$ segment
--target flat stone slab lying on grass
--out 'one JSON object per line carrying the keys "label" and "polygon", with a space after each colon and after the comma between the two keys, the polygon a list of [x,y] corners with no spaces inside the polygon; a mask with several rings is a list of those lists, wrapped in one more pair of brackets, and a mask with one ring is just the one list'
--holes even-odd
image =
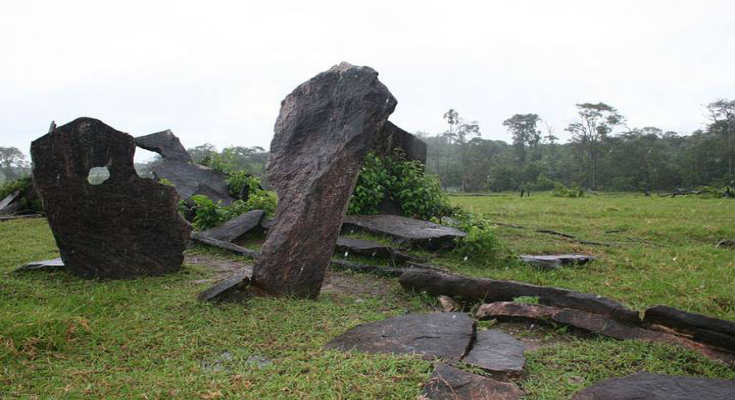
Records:
{"label": "flat stone slab lying on grass", "polygon": [[729,380],[653,374],[642,372],[626,377],[609,379],[586,388],[578,392],[573,396],[572,400],[637,400],[641,399],[652,400],[731,400],[735,398],[735,381]]}
{"label": "flat stone slab lying on grass", "polygon": [[248,285],[252,275],[252,268],[243,268],[243,269],[235,271],[228,277],[219,281],[209,288],[203,291],[198,295],[198,299],[202,301],[216,301],[239,300],[246,296],[244,289],[244,287]]}
{"label": "flat stone slab lying on grass", "polygon": [[492,372],[517,374],[521,372],[525,364],[524,349],[523,343],[503,331],[496,329],[477,331],[476,340],[470,352],[461,360],[468,364],[479,367]]}
{"label": "flat stone slab lying on grass", "polygon": [[474,322],[467,314],[461,313],[441,313],[409,314],[371,323],[359,325],[334,339],[326,344],[325,348],[347,351],[354,350],[371,353],[419,354],[426,359],[439,358],[451,361],[457,361],[463,356],[471,341],[474,330]]}
{"label": "flat stone slab lying on grass", "polygon": [[30,262],[23,265],[16,269],[14,272],[23,272],[37,270],[56,270],[63,269],[65,266],[61,258],[52,259],[39,261]]}
{"label": "flat stone slab lying on grass", "polygon": [[560,307],[577,309],[612,317],[617,320],[633,324],[640,324],[640,318],[637,311],[632,310],[617,301],[597,295],[578,292],[560,288],[534,285],[520,282],[467,277],[428,269],[417,269],[408,271],[400,277],[399,282],[405,290],[425,291],[432,295],[445,295],[454,297],[486,302],[497,301],[510,301],[517,297],[527,296],[538,297],[540,303]]}
{"label": "flat stone slab lying on grass", "polygon": [[520,255],[519,258],[525,263],[544,269],[557,269],[563,266],[570,265],[580,265],[585,264],[595,259],[595,257],[582,254],[560,254],[558,255]]}
{"label": "flat stone slab lying on grass", "polygon": [[735,355],[732,348],[725,351],[694,341],[689,338],[675,335],[671,333],[648,329],[623,323],[607,316],[579,310],[541,305],[510,302],[495,302],[481,305],[476,312],[475,316],[479,319],[488,319],[492,318],[505,319],[512,319],[516,318],[531,319],[543,322],[549,321],[574,327],[589,332],[621,340],[635,339],[652,342],[658,342],[679,345],[701,353],[709,358],[719,360],[729,364],[735,363]]}
{"label": "flat stone slab lying on grass", "polygon": [[657,305],[646,310],[643,319],[644,323],[661,325],[692,335],[695,340],[721,347],[725,349],[735,350],[735,322],[718,319],[699,314],[686,312],[672,307],[661,305]]}
{"label": "flat stone slab lying on grass", "polygon": [[202,232],[202,234],[215,239],[228,242],[232,242],[259,225],[265,214],[264,210],[252,210],[215,227]]}
{"label": "flat stone slab lying on grass", "polygon": [[388,235],[401,242],[405,242],[412,245],[429,248],[433,250],[443,248],[454,247],[454,239],[466,237],[466,233],[458,229],[416,219],[393,215],[351,215],[344,218],[341,230],[363,230],[371,233]]}
{"label": "flat stone slab lying on grass", "polygon": [[487,377],[482,376],[468,372],[443,364],[436,365],[436,367],[429,381],[424,385],[423,396],[428,399],[435,400],[443,400],[447,399],[458,400],[513,400],[520,399],[523,393],[514,383],[503,382]]}
{"label": "flat stone slab lying on grass", "polygon": [[408,255],[393,247],[385,245],[381,243],[369,240],[349,238],[349,237],[340,236],[337,240],[335,253],[340,254],[347,253],[370,257],[386,258],[399,263],[403,263],[407,261],[422,262],[424,260]]}

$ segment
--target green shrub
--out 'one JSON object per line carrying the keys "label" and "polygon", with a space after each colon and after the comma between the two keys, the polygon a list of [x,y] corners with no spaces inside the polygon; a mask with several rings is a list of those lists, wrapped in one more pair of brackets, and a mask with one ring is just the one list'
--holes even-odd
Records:
{"label": "green shrub", "polygon": [[466,232],[467,236],[457,240],[456,246],[453,252],[458,255],[467,259],[473,259],[474,262],[486,265],[490,265],[497,261],[499,255],[502,250],[502,246],[497,238],[493,225],[484,219],[478,218],[470,214],[457,214],[454,216],[460,220],[460,229]]}
{"label": "green shrub", "polygon": [[584,191],[579,188],[579,187],[575,185],[569,188],[560,183],[556,182],[552,191],[552,195],[556,197],[561,197],[576,198],[584,196]]}
{"label": "green shrub", "polygon": [[4,183],[5,184],[0,185],[0,200],[1,200],[16,191],[28,194],[19,199],[19,212],[26,212],[43,213],[43,207],[40,198],[34,194],[32,178],[28,176]]}
{"label": "green shrub", "polygon": [[248,188],[247,193],[251,195],[259,192],[263,192],[259,179],[243,170],[233,171],[234,172],[227,173],[226,184],[227,182],[228,191],[232,197],[238,198],[246,186]]}
{"label": "green shrub", "polygon": [[425,174],[423,166],[420,162],[406,160],[400,152],[396,152],[393,157],[380,157],[370,152],[366,157],[348,207],[348,214],[374,214],[378,212],[378,205],[386,198],[396,202],[400,207],[403,215],[427,219],[432,217],[452,214],[447,198],[441,190],[438,179],[434,176]]}
{"label": "green shrub", "polygon": [[227,212],[226,208],[221,206],[213,201],[205,195],[193,195],[190,199],[194,204],[192,208],[194,215],[192,223],[194,228],[197,230],[204,230],[215,226],[226,220]]}
{"label": "green shrub", "polygon": [[32,181],[31,177],[26,177],[15,180],[8,181],[0,186],[0,201],[6,197],[16,191],[24,191],[32,185]]}

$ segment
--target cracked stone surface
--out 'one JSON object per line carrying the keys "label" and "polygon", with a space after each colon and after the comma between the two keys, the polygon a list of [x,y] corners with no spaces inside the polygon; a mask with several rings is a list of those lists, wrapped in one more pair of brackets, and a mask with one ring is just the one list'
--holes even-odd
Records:
{"label": "cracked stone surface", "polygon": [[326,348],[346,351],[353,350],[372,353],[419,354],[426,359],[440,358],[449,361],[458,361],[465,353],[473,336],[474,322],[467,314],[438,312],[425,314],[411,314],[390,318],[380,321],[359,325],[327,343]]}
{"label": "cracked stone surface", "polygon": [[433,400],[513,400],[520,399],[523,393],[514,383],[507,382],[503,382],[490,378],[464,371],[444,364],[441,364],[436,366],[434,371],[430,379],[424,386],[423,394],[425,398]]}
{"label": "cracked stone surface", "polygon": [[520,373],[523,369],[525,364],[524,349],[523,343],[503,331],[496,329],[488,329],[490,330],[478,331],[475,343],[471,350],[463,359],[465,363],[482,368],[489,371],[503,373]]}

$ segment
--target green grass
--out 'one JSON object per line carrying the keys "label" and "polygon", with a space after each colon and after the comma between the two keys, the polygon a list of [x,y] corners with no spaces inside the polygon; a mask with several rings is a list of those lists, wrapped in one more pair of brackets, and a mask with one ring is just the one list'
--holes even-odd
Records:
{"label": "green grass", "polygon": [[549,229],[570,234],[584,240],[614,244],[610,247],[583,245],[564,238],[517,228],[498,226],[495,232],[512,254],[543,254],[579,252],[599,257],[593,263],[577,268],[566,268],[556,271],[541,271],[519,264],[497,263],[488,268],[479,268],[473,260],[466,262],[448,257],[434,261],[452,266],[458,270],[472,275],[524,281],[542,285],[553,285],[612,297],[636,309],[641,309],[658,304],[666,304],[689,311],[731,320],[735,318],[733,248],[715,248],[718,241],[735,237],[735,201],[724,199],[704,199],[693,197],[663,198],[626,194],[593,195],[581,198],[559,198],[543,193],[520,199],[517,195],[485,197],[451,197],[452,203],[494,222]]}
{"label": "green grass", "polygon": [[[211,283],[201,282],[215,273],[200,265],[187,265],[179,272],[168,276],[117,281],[82,280],[64,272],[11,273],[16,266],[29,261],[56,257],[58,253],[45,219],[0,222],[0,398],[74,399],[79,398],[205,398],[415,399],[431,371],[431,364],[416,357],[324,351],[323,344],[355,325],[411,311],[430,311],[436,304],[432,298],[403,292],[396,282],[359,274],[353,277],[355,284],[374,284],[386,288],[383,294],[328,293],[315,300],[256,298],[244,304],[207,304],[196,301],[196,294]],[[494,221],[549,228],[578,235],[584,239],[618,243],[614,248],[584,246],[555,237],[511,228],[497,228],[496,233],[509,253],[579,251],[596,255],[600,258],[589,266],[550,272],[538,271],[514,262],[490,263],[448,255],[433,260],[465,274],[554,285],[607,295],[636,308],[661,303],[724,318],[733,319],[733,250],[714,249],[714,242],[733,237],[733,202],[716,199],[652,199],[629,195],[563,199],[534,194],[530,199],[509,196],[477,197],[452,196],[452,202]],[[516,380],[530,399],[565,399],[581,387],[606,378],[640,371],[731,378],[734,371],[688,350],[659,344],[573,336],[560,328],[536,328],[518,333],[519,337],[539,337],[552,345],[528,352],[527,376]],[[249,263],[247,259],[199,246],[187,253]],[[263,366],[252,360],[263,358],[271,361]],[[481,328],[494,324],[483,321]],[[624,232],[606,234],[622,228]]]}

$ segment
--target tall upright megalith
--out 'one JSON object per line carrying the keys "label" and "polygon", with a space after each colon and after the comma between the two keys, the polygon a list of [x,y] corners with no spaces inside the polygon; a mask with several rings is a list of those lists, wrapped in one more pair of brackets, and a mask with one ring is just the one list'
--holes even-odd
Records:
{"label": "tall upright megalith", "polygon": [[183,261],[183,252],[189,239],[190,227],[177,213],[178,197],[174,188],[137,176],[133,162],[136,142],[131,135],[118,131],[98,120],[90,118],[79,118],[33,141],[31,147],[34,184],[41,198],[64,264],[72,272],[83,277],[114,278],[126,278],[149,275],[158,275],[179,270]]}
{"label": "tall upright megalith", "polygon": [[254,269],[254,285],[271,294],[313,298],[318,296],[327,266],[332,255],[349,198],[354,188],[365,154],[373,145],[373,141],[396,106],[396,99],[378,79],[378,72],[368,67],[359,67],[343,62],[303,83],[283,100],[276,124],[267,171],[268,180],[278,193],[279,202],[276,212],[275,223],[270,229]]}

